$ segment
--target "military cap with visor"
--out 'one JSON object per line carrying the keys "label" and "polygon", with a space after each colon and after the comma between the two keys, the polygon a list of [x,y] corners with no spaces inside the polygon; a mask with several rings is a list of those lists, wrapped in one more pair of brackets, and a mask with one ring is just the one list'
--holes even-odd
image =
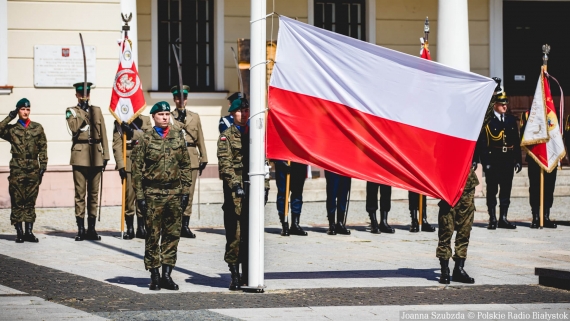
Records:
{"label": "military cap with visor", "polygon": [[495,102],[498,103],[503,104],[507,104],[509,103],[508,98],[506,94],[506,92],[502,91],[495,95]]}
{"label": "military cap with visor", "polygon": [[[173,95],[174,96],[178,96],[180,95],[179,86],[173,86],[170,91]],[[182,92],[184,96],[187,96],[189,92],[190,87],[186,85],[183,85],[182,88]]]}
{"label": "military cap with visor", "polygon": [[235,92],[226,99],[230,101],[230,103],[231,103],[237,99],[246,98],[245,94],[244,94],[240,92]]}
{"label": "military cap with visor", "polygon": [[158,112],[163,112],[167,111],[170,112],[170,106],[167,102],[163,101],[159,102],[154,105],[153,106],[150,111],[150,114],[154,114]]}
{"label": "military cap with visor", "polygon": [[75,87],[76,92],[81,93],[85,92],[84,91],[85,84],[87,85],[87,92],[90,92],[90,90],[93,85],[93,83],[89,82],[86,83],[83,82],[79,82],[72,85]]}
{"label": "military cap with visor", "polygon": [[237,99],[232,102],[230,108],[229,106],[228,112],[232,112],[237,110],[245,108],[249,108],[249,104],[247,99],[245,98],[240,98],[242,99]]}

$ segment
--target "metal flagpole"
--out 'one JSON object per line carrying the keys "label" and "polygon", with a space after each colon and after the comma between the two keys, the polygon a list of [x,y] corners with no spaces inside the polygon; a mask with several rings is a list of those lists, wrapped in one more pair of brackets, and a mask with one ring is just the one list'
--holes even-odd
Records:
{"label": "metal flagpole", "polygon": [[540,171],[540,225],[539,225],[541,229],[543,228],[544,216],[544,169],[541,168]]}
{"label": "metal flagpole", "polygon": [[[125,213],[126,201],[126,197],[127,179],[125,178],[123,179],[122,180],[122,193],[121,214],[121,239],[123,239],[124,233]],[[126,147],[126,143],[127,137],[126,132],[123,131],[122,139],[123,147],[122,146],[123,154],[123,162],[125,170],[126,171],[127,162],[126,157],[127,152]]]}
{"label": "metal flagpole", "polygon": [[262,293],[264,286],[264,205],[265,153],[264,149],[265,127],[266,81],[266,19],[266,0],[251,0],[251,23],[250,74],[250,107],[251,111],[250,124],[250,169],[249,178],[251,183],[249,199],[250,203],[249,214],[249,258],[248,287]]}

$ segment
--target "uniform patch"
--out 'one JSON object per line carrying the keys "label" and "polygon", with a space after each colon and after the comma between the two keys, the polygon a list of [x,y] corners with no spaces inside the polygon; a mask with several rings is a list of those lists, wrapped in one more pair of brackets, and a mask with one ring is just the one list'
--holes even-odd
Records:
{"label": "uniform patch", "polygon": [[223,136],[219,139],[222,141],[226,141],[226,137]]}
{"label": "uniform patch", "polygon": [[72,113],[68,110],[66,113],[66,118],[67,120],[70,116],[71,118]]}

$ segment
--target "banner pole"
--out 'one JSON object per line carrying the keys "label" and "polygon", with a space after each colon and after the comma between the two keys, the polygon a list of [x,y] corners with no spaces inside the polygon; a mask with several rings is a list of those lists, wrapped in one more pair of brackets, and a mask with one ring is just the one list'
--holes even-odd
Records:
{"label": "banner pole", "polygon": [[[126,197],[127,179],[125,178],[123,179],[122,180],[122,192],[121,213],[121,239],[123,239],[125,218]],[[123,162],[125,170],[126,171],[127,162],[126,157],[127,152],[126,147],[126,141],[127,139],[126,132],[123,131],[122,139],[123,147],[122,145],[123,155]]]}
{"label": "banner pole", "polygon": [[287,161],[287,163],[289,167],[289,173],[286,174],[286,182],[285,199],[285,203],[284,216],[285,222],[289,223],[288,222],[289,200],[290,186],[290,172],[291,166],[290,168],[291,162],[292,161]]}
{"label": "banner pole", "polygon": [[541,230],[543,228],[544,216],[544,169],[541,168],[540,171],[540,226]]}

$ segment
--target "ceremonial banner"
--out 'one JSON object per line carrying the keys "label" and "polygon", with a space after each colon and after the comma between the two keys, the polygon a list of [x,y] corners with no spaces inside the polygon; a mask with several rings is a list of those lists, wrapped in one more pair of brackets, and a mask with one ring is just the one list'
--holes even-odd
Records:
{"label": "ceremonial banner", "polygon": [[542,67],[531,108],[528,113],[528,117],[525,129],[521,138],[521,145],[534,160],[548,173],[558,166],[558,162],[565,156],[565,150],[562,135],[552,97],[548,80],[549,75]]}
{"label": "ceremonial banner", "polygon": [[442,199],[454,205],[462,194],[470,167],[473,153],[486,110],[496,85],[492,79],[475,74],[461,71],[428,60],[394,51],[280,16],[279,43],[268,95],[269,108],[267,130],[267,157],[273,159],[285,159],[317,166],[347,176],[397,187]]}
{"label": "ceremonial banner", "polygon": [[114,81],[112,95],[109,109],[111,113],[117,120],[120,123],[124,121],[129,123],[133,120],[145,109],[146,105],[141,83],[136,66],[132,58],[132,46],[130,41],[126,37],[120,44],[121,51],[118,70]]}

